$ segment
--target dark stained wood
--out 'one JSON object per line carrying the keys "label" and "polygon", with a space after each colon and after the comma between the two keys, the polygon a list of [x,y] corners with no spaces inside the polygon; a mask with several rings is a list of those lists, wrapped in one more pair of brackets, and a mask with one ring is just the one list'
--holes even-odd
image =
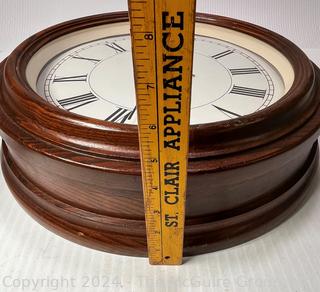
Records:
{"label": "dark stained wood", "polygon": [[[122,12],[88,17],[60,24],[37,34],[24,42],[0,65],[0,125],[3,142],[2,168],[9,186],[19,203],[40,223],[64,237],[87,246],[110,252],[142,256],[146,256],[146,242],[137,127],[106,122],[79,116],[57,108],[46,102],[31,89],[26,81],[25,70],[30,59],[37,50],[55,38],[77,30],[104,24],[129,20],[126,13]],[[289,59],[295,71],[295,82],[283,101],[257,113],[233,120],[191,127],[191,134],[186,217],[185,255],[198,254],[232,246],[263,234],[286,219],[303,204],[309,194],[303,191],[310,181],[318,163],[318,151],[317,140],[320,122],[320,72],[295,45],[278,35],[262,28],[239,21],[222,17],[199,14],[198,21],[234,29],[251,35],[275,47]]]}
{"label": "dark stained wood", "polygon": [[[84,117],[65,111],[46,102],[30,88],[25,76],[26,67],[30,59],[38,49],[54,39],[77,30],[114,22],[128,21],[127,13],[120,12],[111,14],[86,17],[58,25],[36,34],[20,45],[8,58],[6,62],[6,88],[8,95],[2,96],[7,109],[18,118],[17,122],[20,126],[45,140],[50,141],[54,144],[75,149],[89,155],[95,155],[99,154],[110,157],[139,159],[139,153],[137,127],[107,122]],[[289,41],[280,36],[265,29],[246,23],[222,17],[205,15],[198,15],[197,21],[228,27],[253,36],[275,47],[286,56],[293,66],[295,73],[294,84],[281,103],[276,103],[264,110],[236,119],[215,123],[192,126],[190,134],[190,159],[205,158],[232,153],[266,144],[284,136],[301,126],[314,113],[320,98],[315,94],[314,77],[314,71],[311,63],[302,51]],[[73,139],[63,134],[64,132],[72,133]],[[65,131],[61,132],[61,125]]]}

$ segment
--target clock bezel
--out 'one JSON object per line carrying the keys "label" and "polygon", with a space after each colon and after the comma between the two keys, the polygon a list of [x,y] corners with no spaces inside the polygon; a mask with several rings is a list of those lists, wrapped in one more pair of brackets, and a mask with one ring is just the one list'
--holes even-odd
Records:
{"label": "clock bezel", "polygon": [[[4,74],[6,78],[6,89],[11,99],[6,101],[7,110],[17,117],[16,122],[29,133],[66,149],[71,149],[92,155],[103,156],[124,159],[132,159],[139,160],[138,130],[137,126],[117,124],[85,117],[62,110],[46,102],[35,92],[31,89],[26,77],[26,70],[28,63],[34,54],[43,46],[55,39],[72,32],[104,24],[128,21],[128,12],[118,12],[116,13],[97,15],[70,21],[54,26],[36,34],[21,44],[7,59]],[[319,97],[314,90],[315,76],[313,66],[304,53],[295,45],[281,36],[266,29],[241,21],[224,17],[204,14],[197,14],[197,22],[233,29],[252,36],[274,47],[287,58],[293,67],[295,78],[292,86],[285,96],[279,101],[267,108],[257,112],[235,119],[207,124],[196,125],[190,126],[190,148],[189,159],[196,159],[213,158],[217,156],[230,154],[264,145],[287,135],[302,126],[315,112],[319,103]]]}

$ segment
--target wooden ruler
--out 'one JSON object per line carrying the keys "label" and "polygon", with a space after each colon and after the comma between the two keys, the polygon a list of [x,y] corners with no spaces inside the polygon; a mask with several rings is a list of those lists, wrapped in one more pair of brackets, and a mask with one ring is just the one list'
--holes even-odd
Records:
{"label": "wooden ruler", "polygon": [[182,264],[184,231],[189,133],[190,108],[193,54],[195,15],[195,0],[129,0],[129,5],[136,89],[140,147],[142,165],[145,211],[149,259],[151,264],[168,265],[175,265]]}

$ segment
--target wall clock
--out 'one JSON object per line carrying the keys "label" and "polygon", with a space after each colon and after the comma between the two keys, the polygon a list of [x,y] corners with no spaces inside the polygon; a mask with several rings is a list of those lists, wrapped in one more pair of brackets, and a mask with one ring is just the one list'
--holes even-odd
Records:
{"label": "wall clock", "polygon": [[[0,65],[0,110],[2,145],[2,166],[4,175],[13,194],[26,211],[47,228],[64,237],[86,246],[109,252],[139,256],[146,256],[146,241],[134,88],[128,18],[127,12],[121,12],[87,17],[63,23],[36,34],[17,47]],[[320,121],[320,107],[319,69],[311,63],[301,50],[284,38],[263,28],[237,20],[211,15],[197,14],[191,119],[185,242],[184,255],[199,254],[229,247],[257,237],[281,223],[297,210],[309,196],[305,190],[318,164],[318,138]]]}

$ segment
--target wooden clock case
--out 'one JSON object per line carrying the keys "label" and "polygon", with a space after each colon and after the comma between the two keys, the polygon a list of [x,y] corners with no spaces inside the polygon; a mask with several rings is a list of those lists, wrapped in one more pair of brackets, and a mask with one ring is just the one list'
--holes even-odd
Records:
{"label": "wooden clock case", "polygon": [[[54,39],[74,31],[109,23],[129,21],[127,12],[122,12],[87,17],[63,23],[36,34],[20,45],[0,66],[0,125],[2,139],[2,169],[7,182],[15,197],[25,210],[45,227],[66,238],[89,247],[109,252],[137,256],[146,256],[147,251],[137,127],[128,125],[110,123],[80,116],[62,110],[46,102],[31,89],[26,79],[26,67],[31,57],[43,46]],[[270,230],[293,214],[309,196],[304,190],[318,166],[318,139],[320,120],[320,78],[319,69],[291,42],[276,34],[260,27],[236,20],[212,15],[198,14],[196,21],[233,29],[248,34],[269,44],[285,55],[294,68],[295,76],[293,86],[282,100],[262,111],[239,118],[210,124],[191,126],[184,255],[191,255],[209,252],[233,246],[254,238]]]}

